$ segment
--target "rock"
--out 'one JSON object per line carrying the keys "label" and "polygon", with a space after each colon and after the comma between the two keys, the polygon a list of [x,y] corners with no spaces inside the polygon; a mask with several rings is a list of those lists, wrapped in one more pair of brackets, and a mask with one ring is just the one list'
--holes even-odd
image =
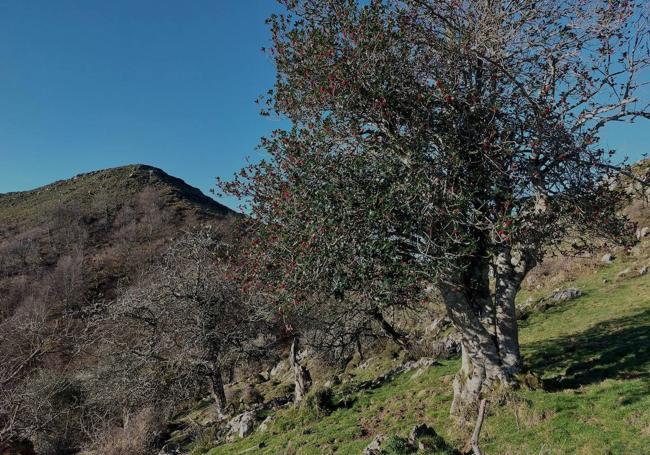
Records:
{"label": "rock", "polygon": [[382,451],[381,446],[385,438],[381,435],[377,435],[372,441],[364,450],[362,455],[382,455]]}
{"label": "rock", "polygon": [[274,377],[284,373],[284,372],[288,371],[288,364],[285,360],[281,360],[275,367],[273,367],[269,373],[270,377]]}
{"label": "rock", "polygon": [[416,445],[417,440],[425,436],[432,437],[438,436],[434,429],[425,424],[419,424],[414,427],[411,431],[408,438],[408,442],[412,445]]}
{"label": "rock", "polygon": [[650,228],[648,227],[645,227],[641,228],[636,231],[636,235],[637,239],[640,239],[646,237],[650,232]]}
{"label": "rock", "polygon": [[434,341],[432,347],[431,352],[433,357],[437,359],[448,359],[454,357],[460,353],[460,342],[455,336],[449,336],[442,340]]}
{"label": "rock", "polygon": [[647,274],[648,270],[648,268],[647,266],[643,266],[638,270],[639,276],[643,276],[643,275]]}
{"label": "rock", "polygon": [[273,417],[269,416],[259,425],[258,430],[259,432],[263,433],[267,432],[270,424],[272,420],[272,418]]}
{"label": "rock", "polygon": [[433,333],[435,335],[442,331],[452,323],[447,317],[442,317],[436,319],[430,324],[425,328],[425,334],[428,335]]}
{"label": "rock", "polygon": [[555,291],[551,298],[554,302],[560,302],[574,299],[579,297],[582,295],[582,291],[576,288],[567,288],[567,289]]}
{"label": "rock", "polygon": [[228,422],[227,426],[229,429],[229,435],[231,437],[236,435],[240,438],[246,437],[251,434],[254,430],[257,423],[257,418],[254,412],[251,411],[247,411],[243,413],[236,416]]}
{"label": "rock", "polygon": [[601,261],[602,262],[605,264],[611,264],[615,258],[615,256],[611,253],[607,253],[602,256]]}
{"label": "rock", "polygon": [[163,446],[158,453],[158,455],[179,455],[181,454],[181,450],[179,444],[175,443],[168,443]]}
{"label": "rock", "polygon": [[617,275],[618,278],[623,278],[630,274],[631,270],[631,268],[629,267],[619,272]]}

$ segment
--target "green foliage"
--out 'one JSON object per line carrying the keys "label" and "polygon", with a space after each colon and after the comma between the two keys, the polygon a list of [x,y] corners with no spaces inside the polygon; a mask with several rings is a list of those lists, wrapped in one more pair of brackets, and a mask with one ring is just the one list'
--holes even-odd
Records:
{"label": "green foliage", "polygon": [[317,417],[321,417],[330,413],[335,408],[333,391],[331,387],[318,387],[313,389],[306,395],[302,404],[302,408],[306,414],[312,415]]}
{"label": "green foliage", "polygon": [[398,436],[391,436],[382,444],[382,448],[386,455],[405,455],[410,454],[415,452],[414,447],[410,445],[406,439]]}

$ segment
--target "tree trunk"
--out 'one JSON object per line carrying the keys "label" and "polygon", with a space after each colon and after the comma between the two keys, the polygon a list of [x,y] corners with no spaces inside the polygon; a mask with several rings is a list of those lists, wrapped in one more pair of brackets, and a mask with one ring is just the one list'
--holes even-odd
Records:
{"label": "tree trunk", "polygon": [[387,321],[379,310],[377,310],[370,315],[381,325],[383,332],[400,346],[405,349],[409,348],[410,344],[407,336],[400,332]]}
{"label": "tree trunk", "polygon": [[495,291],[496,313],[496,334],[500,358],[505,369],[512,375],[520,371],[522,365],[518,337],[518,326],[516,315],[515,299],[526,271],[525,261],[520,257],[513,257],[509,248],[504,248],[497,256],[495,266],[495,274],[496,282]]}
{"label": "tree trunk", "polygon": [[218,367],[213,367],[210,380],[210,391],[215,403],[215,406],[219,415],[223,415],[225,413],[227,405],[223,381],[221,369]]}
{"label": "tree trunk", "polygon": [[294,405],[298,405],[309,391],[312,384],[312,380],[309,372],[307,368],[300,364],[298,356],[299,344],[298,337],[294,337],[291,347],[289,359],[291,368],[293,369],[295,388]]}
{"label": "tree trunk", "polygon": [[484,326],[479,315],[468,301],[462,285],[441,284],[441,290],[450,318],[461,336],[462,358],[461,370],[456,375],[453,383],[454,397],[451,409],[451,414],[461,420],[466,420],[470,414],[476,407],[481,393],[496,382],[509,383],[508,372],[504,369],[495,340]]}

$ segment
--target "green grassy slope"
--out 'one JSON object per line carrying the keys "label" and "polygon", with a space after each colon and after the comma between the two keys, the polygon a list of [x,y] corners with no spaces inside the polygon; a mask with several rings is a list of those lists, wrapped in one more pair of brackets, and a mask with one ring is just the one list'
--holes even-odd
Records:
{"label": "green grassy slope", "polygon": [[[650,454],[650,275],[639,276],[634,272],[648,261],[647,243],[637,256],[629,256],[569,283],[584,291],[584,296],[532,316],[522,323],[521,338],[526,365],[544,380],[545,390],[521,390],[505,405],[492,404],[481,437],[482,446],[486,454]],[[345,383],[334,388],[339,407],[328,415],[318,416],[296,409],[281,410],[274,415],[268,431],[228,444],[194,452],[213,455],[246,453],[265,454],[360,454],[376,434],[405,436],[416,423],[428,423],[453,447],[466,450],[467,430],[456,427],[448,416],[451,399],[451,381],[459,361],[445,361],[439,366],[405,373],[376,389],[349,393],[353,383]],[[618,278],[618,271],[632,267],[629,278]]]}
{"label": "green grassy slope", "polygon": [[177,204],[184,209],[190,207],[194,209],[199,208],[212,215],[223,216],[231,214],[231,210],[204,195],[197,189],[155,167],[139,164],[135,164],[81,174],[70,179],[58,181],[40,188],[28,191],[0,194],[0,222],[4,225],[21,224],[30,225],[42,221],[43,217],[58,205],[74,204],[84,208],[90,207],[100,196],[113,203],[120,203],[128,199],[146,187],[150,187],[160,191],[169,201]]}

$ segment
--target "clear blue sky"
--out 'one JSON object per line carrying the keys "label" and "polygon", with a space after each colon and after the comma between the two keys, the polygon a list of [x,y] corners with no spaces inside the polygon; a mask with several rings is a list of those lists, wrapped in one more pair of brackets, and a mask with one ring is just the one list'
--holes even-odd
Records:
{"label": "clear blue sky", "polygon": [[[270,59],[259,51],[262,46],[268,45],[269,33],[263,20],[279,7],[271,0],[0,0],[0,192],[26,190],[82,172],[132,163],[145,163],[159,167],[206,192],[214,186],[216,176],[229,177],[243,165],[248,155],[254,159],[259,156],[255,149],[260,137],[279,125],[277,120],[260,117],[254,99],[273,85],[274,71]],[[635,158],[650,150],[650,123],[640,121],[636,126],[611,128],[605,139],[608,144]],[[225,204],[235,207],[234,201],[226,199]]]}
{"label": "clear blue sky", "polygon": [[242,166],[246,156],[256,157],[255,147],[261,136],[279,125],[276,120],[261,117],[254,100],[272,86],[274,78],[273,64],[260,50],[270,38],[264,21],[277,7],[273,0],[0,0],[0,192],[26,190],[82,172],[132,163],[152,164],[206,191],[214,187],[215,176],[230,176]]}

